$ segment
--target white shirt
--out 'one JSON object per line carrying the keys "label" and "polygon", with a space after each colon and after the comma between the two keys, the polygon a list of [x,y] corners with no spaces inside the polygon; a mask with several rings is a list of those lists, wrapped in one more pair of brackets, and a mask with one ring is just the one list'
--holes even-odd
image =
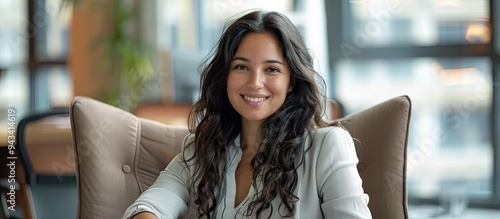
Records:
{"label": "white shirt", "polygon": [[[303,152],[296,161],[296,165],[300,163],[301,155],[304,159],[297,170],[299,183],[294,194],[298,196],[300,200],[295,204],[296,212],[291,218],[304,218],[308,219],[325,218],[372,218],[367,205],[369,200],[368,195],[363,193],[362,182],[356,167],[358,160],[353,141],[348,132],[339,127],[328,127],[314,130],[312,138],[313,144],[309,147],[311,139],[307,138]],[[197,207],[188,192],[188,179],[194,172],[194,166],[184,167],[182,152],[174,158],[159,176],[155,183],[138,198],[126,211],[123,218],[128,218],[142,211],[149,211],[161,219],[177,218],[181,215],[186,214],[186,218],[197,218]],[[245,211],[262,185],[257,180],[257,189],[251,187],[247,196],[238,206],[234,206],[236,193],[235,172],[242,155],[242,151],[240,147],[240,137],[238,136],[229,147],[228,154],[228,166],[226,178],[220,188],[222,196],[216,208],[215,218],[255,218],[255,215],[245,215]],[[260,218],[282,218],[287,212],[280,208],[281,199],[278,195],[271,203],[273,206],[263,211]],[[185,152],[187,159],[194,154],[194,147],[188,147]],[[184,140],[184,144],[193,140],[194,136],[190,135]]]}

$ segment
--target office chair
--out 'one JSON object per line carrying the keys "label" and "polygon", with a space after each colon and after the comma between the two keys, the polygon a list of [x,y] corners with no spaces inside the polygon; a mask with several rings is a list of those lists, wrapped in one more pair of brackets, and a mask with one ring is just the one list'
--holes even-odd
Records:
{"label": "office chair", "polygon": [[[181,149],[182,140],[188,132],[187,128],[168,125],[138,117],[122,110],[86,97],[74,97],[70,109],[71,124],[77,164],[78,206],[78,219],[97,219],[120,218],[128,206],[155,181],[158,175]],[[406,181],[406,155],[411,107],[410,99],[406,96],[401,96],[386,101],[356,114],[338,120],[351,134],[355,141],[359,159],[358,170],[363,181],[363,188],[370,197],[369,207],[374,219],[408,219]]]}
{"label": "office chair", "polygon": [[17,148],[22,164],[24,174],[20,178],[20,189],[25,201],[27,202],[24,210],[25,218],[49,219],[56,218],[76,218],[76,177],[74,169],[74,158],[68,109],[63,109],[39,114],[31,115],[21,120],[18,125],[17,132]]}

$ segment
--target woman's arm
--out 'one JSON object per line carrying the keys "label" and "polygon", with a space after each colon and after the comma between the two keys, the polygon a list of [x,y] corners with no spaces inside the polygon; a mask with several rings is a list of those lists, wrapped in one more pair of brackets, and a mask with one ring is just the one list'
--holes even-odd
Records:
{"label": "woman's arm", "polygon": [[[156,216],[154,218],[176,218],[185,213],[188,207],[189,198],[188,183],[190,176],[190,166],[186,167],[186,163],[184,161],[184,155],[189,159],[194,153],[194,147],[187,147],[185,151],[177,155],[159,175],[155,182],[135,200],[135,201],[125,212],[122,218],[127,219],[133,218],[137,219],[139,215],[146,218],[151,218],[145,216]],[[190,141],[185,138],[183,143]],[[150,214],[145,214],[142,212],[147,212]]]}
{"label": "woman's arm", "polygon": [[358,162],[358,160],[353,140],[349,133],[343,129],[338,127],[334,127],[327,132],[324,139],[318,159],[317,174],[320,191],[320,195],[323,202],[321,208],[326,218],[341,218],[364,219],[371,218],[371,214],[368,207],[368,195],[364,193],[362,186],[362,181],[360,177],[356,166]]}
{"label": "woman's arm", "polygon": [[153,214],[149,212],[144,212],[140,213],[130,219],[160,219],[157,217]]}

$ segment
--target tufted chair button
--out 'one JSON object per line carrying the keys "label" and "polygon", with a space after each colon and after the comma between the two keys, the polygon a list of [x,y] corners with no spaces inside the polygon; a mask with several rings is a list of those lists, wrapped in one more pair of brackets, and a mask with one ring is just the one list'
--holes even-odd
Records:
{"label": "tufted chair button", "polygon": [[122,167],[123,172],[128,174],[129,173],[131,172],[131,168],[128,164],[124,164]]}
{"label": "tufted chair button", "polygon": [[366,164],[362,162],[360,162],[360,164],[359,162],[357,166],[358,172],[364,172],[366,168]]}

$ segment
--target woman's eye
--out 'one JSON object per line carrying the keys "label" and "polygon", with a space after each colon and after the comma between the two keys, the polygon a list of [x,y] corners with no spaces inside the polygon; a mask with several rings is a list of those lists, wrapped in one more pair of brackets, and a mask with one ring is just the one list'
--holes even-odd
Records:
{"label": "woman's eye", "polygon": [[244,66],[242,65],[238,65],[233,68],[235,69],[240,70],[244,70],[248,69]]}
{"label": "woman's eye", "polygon": [[274,67],[270,67],[269,69],[268,67],[268,71],[273,72],[280,72],[280,70],[279,69]]}

